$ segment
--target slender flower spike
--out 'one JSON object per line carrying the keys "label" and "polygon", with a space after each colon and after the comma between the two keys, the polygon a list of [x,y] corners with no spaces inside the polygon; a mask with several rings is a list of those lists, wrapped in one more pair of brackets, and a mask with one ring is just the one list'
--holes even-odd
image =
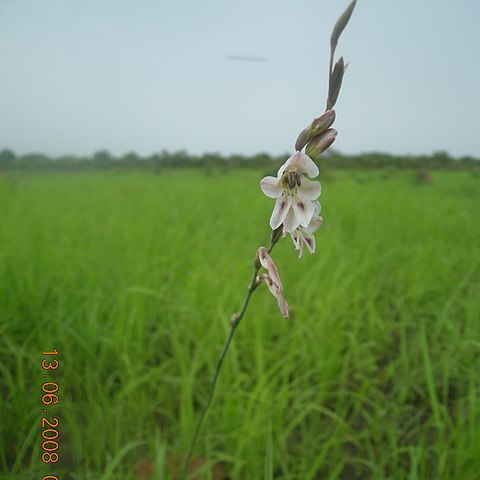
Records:
{"label": "slender flower spike", "polygon": [[303,253],[304,243],[307,247],[308,251],[314,255],[316,246],[314,234],[320,227],[323,223],[323,219],[320,215],[320,205],[317,201],[315,207],[315,212],[312,219],[307,227],[298,227],[295,231],[291,233],[291,237],[296,250],[300,251],[299,252],[299,258],[302,258]]}
{"label": "slender flower spike", "polygon": [[277,267],[270,254],[277,242],[289,232],[301,259],[305,246],[312,255],[316,247],[314,234],[323,223],[323,219],[320,215],[321,207],[318,199],[321,193],[320,182],[311,180],[319,175],[319,170],[313,159],[326,150],[334,142],[337,132],[332,127],[336,115],[333,109],[339,94],[346,66],[342,56],[334,65],[334,56],[339,38],[346,26],[355,7],[356,0],[352,0],[335,25],[330,41],[329,82],[326,111],[310,123],[299,135],[295,143],[296,153],[290,157],[278,171],[276,177],[268,176],[260,180],[260,186],[264,194],[276,200],[270,220],[272,230],[268,249],[262,246],[257,250],[253,263],[254,273],[241,309],[230,317],[230,331],[217,363],[211,382],[208,396],[195,429],[179,480],[186,480],[199,431],[212,402],[219,374],[235,332],[239,325],[249,304],[252,295],[263,282],[275,298],[281,313],[285,318],[289,318],[289,306],[283,293],[283,288]]}
{"label": "slender flower spike", "polygon": [[284,232],[292,233],[300,226],[307,228],[315,212],[315,203],[321,192],[320,182],[310,180],[306,177],[314,178],[318,176],[319,170],[316,164],[305,153],[297,152],[278,170],[277,177],[267,176],[261,180],[260,186],[264,194],[277,200],[270,220],[270,226],[274,230],[283,224]]}

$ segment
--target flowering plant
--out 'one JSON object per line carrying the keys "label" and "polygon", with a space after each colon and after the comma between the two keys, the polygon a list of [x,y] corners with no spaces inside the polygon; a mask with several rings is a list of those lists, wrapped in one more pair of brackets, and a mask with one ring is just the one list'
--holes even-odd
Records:
{"label": "flowering plant", "polygon": [[185,479],[197,437],[203,421],[212,401],[218,376],[235,331],[244,315],[253,292],[263,283],[276,299],[280,312],[285,318],[289,318],[289,306],[285,298],[278,269],[270,254],[276,243],[288,233],[301,259],[305,245],[311,254],[315,253],[316,244],[314,234],[322,226],[321,206],[318,200],[321,193],[321,184],[314,179],[319,175],[319,169],[314,160],[332,145],[337,135],[337,131],[331,127],[335,120],[336,114],[333,108],[337,101],[346,67],[342,56],[334,65],[334,56],[339,38],[350,18],[357,0],[353,0],[337,21],[333,29],[330,40],[329,85],[325,112],[314,120],[299,134],[295,143],[295,152],[279,169],[276,177],[266,176],[260,182],[260,187],[264,194],[276,200],[270,220],[271,233],[269,247],[259,246],[254,261],[254,272],[242,308],[230,317],[230,330],[211,381],[209,394],[194,432],[185,462],[181,479]]}

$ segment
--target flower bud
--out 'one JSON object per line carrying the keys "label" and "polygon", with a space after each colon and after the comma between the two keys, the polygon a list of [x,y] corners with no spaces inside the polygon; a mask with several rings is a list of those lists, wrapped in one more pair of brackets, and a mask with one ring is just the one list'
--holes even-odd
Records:
{"label": "flower bud", "polygon": [[320,134],[327,130],[331,126],[335,120],[336,115],[334,110],[330,109],[325,112],[320,116],[315,118],[310,125],[303,130],[299,135],[295,143],[295,147],[296,151],[301,151],[309,141],[311,139],[315,136]]}
{"label": "flower bud", "polygon": [[240,312],[236,312],[230,316],[230,322],[231,326],[236,326],[240,319]]}
{"label": "flower bud", "polygon": [[310,127],[310,138],[314,136],[318,135],[324,132],[334,123],[336,115],[334,109],[330,109],[320,116],[314,119]]}
{"label": "flower bud", "polygon": [[311,137],[311,126],[308,126],[299,134],[295,143],[295,150],[297,151],[301,151],[308,142]]}
{"label": "flower bud", "polygon": [[331,73],[329,83],[329,90],[327,104],[327,109],[332,109],[336,102],[340,91],[344,75],[346,68],[343,57],[340,58],[335,65]]}
{"label": "flower bud", "polygon": [[305,153],[311,158],[313,159],[315,158],[329,148],[333,142],[334,142],[338,132],[334,128],[330,128],[321,134],[316,136],[307,144]]}

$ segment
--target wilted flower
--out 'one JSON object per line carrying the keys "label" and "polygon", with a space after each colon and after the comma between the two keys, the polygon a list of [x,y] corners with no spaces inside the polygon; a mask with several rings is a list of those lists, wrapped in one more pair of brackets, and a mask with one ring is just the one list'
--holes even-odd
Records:
{"label": "wilted flower", "polygon": [[289,307],[283,294],[283,289],[277,268],[272,258],[269,254],[266,248],[262,246],[258,249],[257,256],[262,266],[266,269],[268,273],[263,273],[257,276],[256,279],[257,283],[265,283],[272,294],[276,298],[281,314],[287,319],[289,315]]}
{"label": "wilted flower", "polygon": [[317,201],[315,207],[315,212],[308,226],[306,227],[299,227],[293,232],[291,232],[291,236],[295,249],[299,251],[299,258],[301,258],[303,254],[304,243],[305,244],[310,253],[314,255],[316,246],[315,239],[313,234],[319,229],[323,222],[323,219],[320,215],[320,205]]}
{"label": "wilted flower", "polygon": [[278,291],[275,284],[272,280],[267,274],[264,273],[257,276],[256,281],[260,284],[262,282],[266,284],[269,290],[276,299],[279,309],[281,313],[284,318],[289,318],[289,306],[284,296],[282,291]]}
{"label": "wilted flower", "polygon": [[261,188],[266,196],[277,199],[270,221],[270,226],[274,230],[283,223],[284,231],[290,233],[300,226],[308,227],[315,211],[315,203],[321,192],[320,182],[309,180],[306,176],[314,178],[320,173],[317,166],[305,153],[295,152],[279,170],[276,177],[268,176],[262,179],[260,183]]}
{"label": "wilted flower", "polygon": [[275,286],[278,291],[280,291],[283,289],[278,270],[275,263],[265,247],[261,246],[257,251],[257,255],[261,265],[268,271],[268,274]]}

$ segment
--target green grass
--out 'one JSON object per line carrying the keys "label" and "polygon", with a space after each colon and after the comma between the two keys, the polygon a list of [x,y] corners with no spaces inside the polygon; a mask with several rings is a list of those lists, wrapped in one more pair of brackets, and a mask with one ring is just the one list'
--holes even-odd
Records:
{"label": "green grass", "polygon": [[[9,480],[34,479],[56,474],[62,480],[139,480],[135,466],[142,457],[154,471],[152,478],[169,480],[180,455],[185,454],[228,329],[228,317],[241,306],[252,271],[252,260],[257,247],[268,242],[272,200],[262,196],[258,184],[262,172],[232,172],[228,175],[178,171],[156,176],[150,173],[37,174],[0,177],[0,478]],[[299,260],[288,237],[273,250],[294,319],[284,321],[267,289],[256,291],[225,361],[212,408],[201,431],[194,455],[206,459],[203,479],[215,464],[232,479],[441,479],[478,480],[480,458],[480,179],[467,172],[433,174],[431,184],[418,183],[413,173],[343,171],[323,181],[322,206],[325,223],[317,234],[317,254]],[[41,462],[42,352],[56,347],[60,353],[60,366],[53,378],[59,385],[60,402],[46,414],[60,418],[60,462],[46,466]]]}

